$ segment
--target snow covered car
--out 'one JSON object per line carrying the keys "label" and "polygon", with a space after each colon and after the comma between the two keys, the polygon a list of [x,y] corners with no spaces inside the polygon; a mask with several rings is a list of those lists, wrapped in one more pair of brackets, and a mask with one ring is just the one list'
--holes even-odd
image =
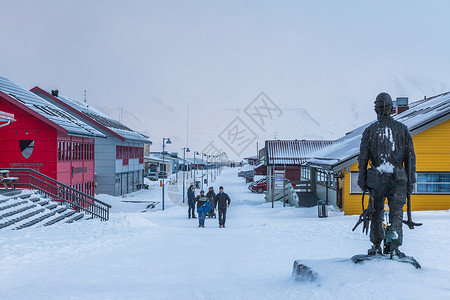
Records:
{"label": "snow covered car", "polygon": [[262,179],[252,183],[248,186],[248,189],[253,192],[259,193],[263,193],[263,192],[267,191],[267,185],[266,178],[264,178]]}

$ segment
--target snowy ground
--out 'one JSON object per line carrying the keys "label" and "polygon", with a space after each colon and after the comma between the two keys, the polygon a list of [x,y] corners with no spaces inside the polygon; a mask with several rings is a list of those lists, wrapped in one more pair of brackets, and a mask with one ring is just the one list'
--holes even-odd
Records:
{"label": "snowy ground", "polygon": [[[263,195],[254,194],[247,190],[242,178],[237,178],[237,168],[224,170],[213,184],[216,190],[222,184],[232,200],[225,229],[219,228],[217,220],[206,219],[206,228],[198,228],[197,219],[187,219],[187,209],[181,201],[182,190],[176,186],[168,186],[164,212],[159,209],[140,213],[146,203],[129,203],[121,201],[161,201],[161,190],[158,183],[153,182],[150,189],[122,197],[98,196],[98,198],[113,205],[110,222],[88,220],[73,224],[62,224],[45,228],[40,227],[16,231],[0,230],[0,299],[302,299],[430,299],[450,299],[450,234],[450,211],[413,213],[414,220],[425,224],[415,230],[404,229],[405,233],[403,251],[417,259],[423,267],[419,271],[409,265],[396,262],[371,262],[356,266],[348,260],[351,256],[365,252],[370,245],[367,236],[361,233],[361,226],[355,233],[351,230],[358,216],[344,216],[338,211],[329,211],[329,218],[318,219],[316,208],[284,208],[279,203],[274,209],[264,202]],[[292,264],[298,258],[318,272],[319,280],[313,283],[297,282],[291,279]]]}

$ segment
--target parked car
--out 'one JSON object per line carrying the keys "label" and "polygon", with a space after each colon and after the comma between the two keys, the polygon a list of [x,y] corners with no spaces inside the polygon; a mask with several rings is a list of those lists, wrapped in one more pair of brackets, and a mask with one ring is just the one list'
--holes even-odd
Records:
{"label": "parked car", "polygon": [[[260,193],[266,192],[267,190],[267,183],[266,178],[264,178],[250,184],[248,187],[249,190],[253,192]],[[286,183],[290,183],[290,181],[286,179],[285,181]],[[294,188],[297,185],[291,183]]]}
{"label": "parked car", "polygon": [[266,178],[264,178],[262,179],[252,183],[248,186],[248,189],[253,192],[259,193],[263,193],[263,192],[267,191],[267,183]]}
{"label": "parked car", "polygon": [[158,177],[160,178],[164,178],[162,177],[167,178],[168,175],[166,171],[162,172],[164,171],[160,171]]}
{"label": "parked car", "polygon": [[158,176],[156,171],[152,171],[148,172],[147,178],[152,181],[156,181],[158,180]]}

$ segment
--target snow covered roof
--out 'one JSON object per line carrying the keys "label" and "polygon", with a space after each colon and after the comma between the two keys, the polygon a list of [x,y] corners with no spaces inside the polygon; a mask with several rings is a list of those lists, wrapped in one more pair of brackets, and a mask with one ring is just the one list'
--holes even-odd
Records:
{"label": "snow covered roof", "polygon": [[151,143],[147,136],[131,129],[85,102],[81,102],[72,98],[60,95],[56,96],[49,93],[38,87],[36,87],[31,90],[38,95],[50,101],[55,101],[69,109],[73,113],[81,115],[92,123],[96,125],[101,129],[105,130],[123,140],[129,140],[147,143]]}
{"label": "snow covered roof", "polygon": [[158,157],[151,154],[147,156],[144,156],[145,161],[146,160],[158,162],[162,162],[163,160],[163,159]]}
{"label": "snow covered roof", "polygon": [[[420,100],[410,104],[409,109],[392,117],[401,122],[407,126],[413,136],[440,123],[450,119],[450,91],[430,98]],[[308,165],[316,166],[337,171],[356,162],[359,154],[360,144],[363,130],[375,121],[373,121],[348,133],[343,137],[337,140],[339,142],[315,153],[312,158],[308,160]]]}
{"label": "snow covered roof", "polygon": [[267,157],[266,161],[268,165],[299,165],[306,162],[310,155],[316,151],[335,143],[335,141],[327,140],[268,140],[265,144],[266,149]]}
{"label": "snow covered roof", "polygon": [[80,120],[67,113],[49,102],[22,87],[21,87],[8,79],[0,76],[0,91],[8,96],[5,99],[9,101],[13,100],[16,104],[40,117],[43,117],[42,120],[59,129],[66,130],[69,135],[93,137],[106,137],[102,133]]}

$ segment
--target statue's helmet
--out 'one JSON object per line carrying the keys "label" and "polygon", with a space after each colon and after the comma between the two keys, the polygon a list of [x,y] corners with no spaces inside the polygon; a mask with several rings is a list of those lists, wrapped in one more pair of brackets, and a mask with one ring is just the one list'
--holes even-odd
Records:
{"label": "statue's helmet", "polygon": [[389,115],[391,113],[393,106],[392,98],[391,97],[388,93],[382,92],[376,97],[375,104],[375,110],[379,116],[385,115]]}

